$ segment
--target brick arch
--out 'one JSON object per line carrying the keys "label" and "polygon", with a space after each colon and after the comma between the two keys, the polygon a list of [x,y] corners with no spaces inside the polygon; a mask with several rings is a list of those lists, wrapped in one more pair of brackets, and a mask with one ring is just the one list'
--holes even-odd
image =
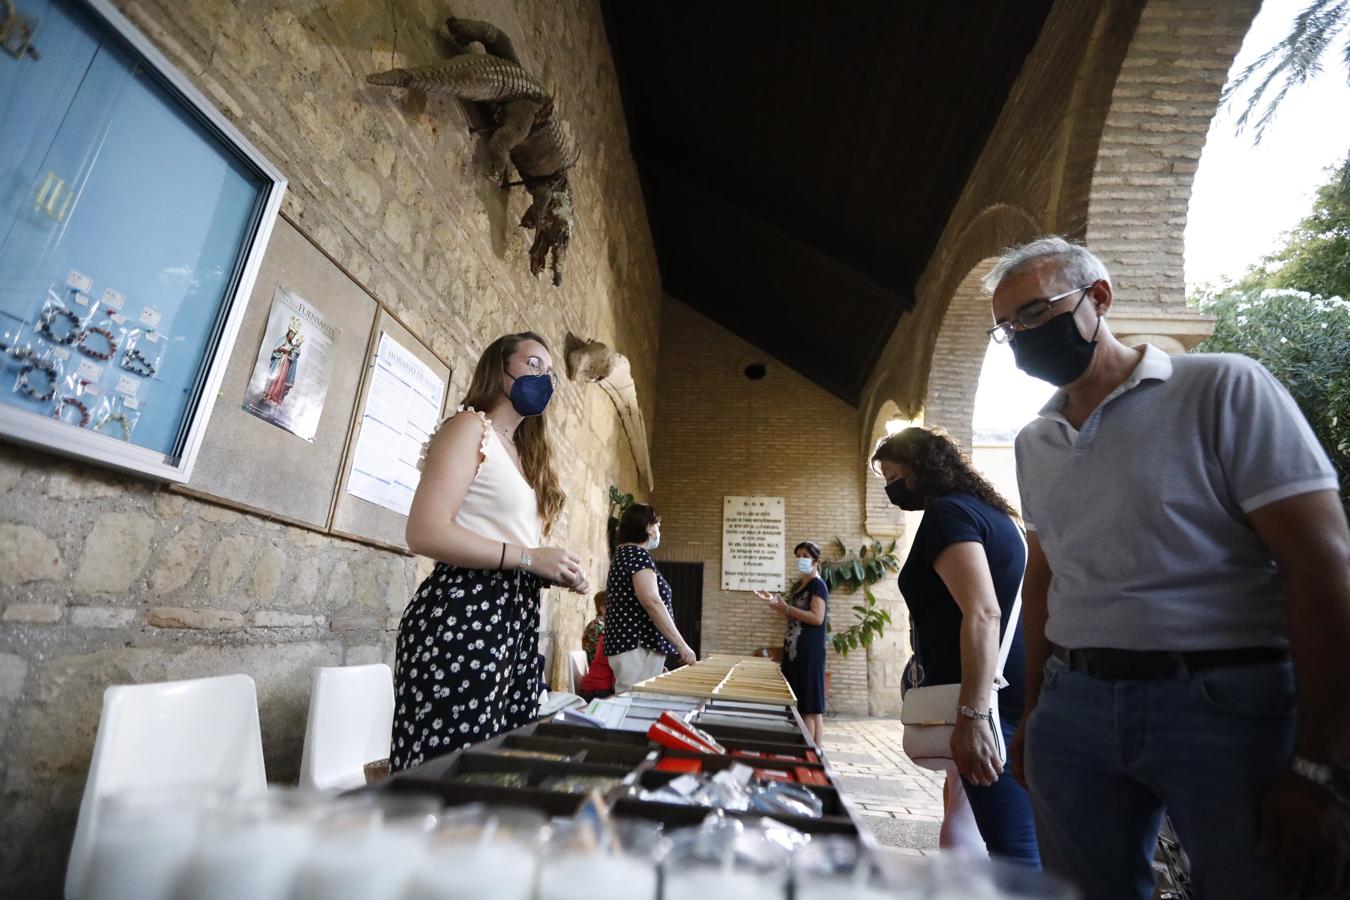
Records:
{"label": "brick arch", "polygon": [[967,452],[971,451],[975,398],[988,344],[987,330],[991,323],[989,300],[980,283],[984,275],[996,262],[997,256],[992,256],[972,266],[954,290],[934,345],[925,398],[924,409],[926,424],[942,426]]}
{"label": "brick arch", "polygon": [[1260,0],[1150,0],[1144,6],[1114,83],[1097,151],[1087,201],[1086,241],[1111,269],[1118,299],[1113,318],[1118,335],[1149,333],[1174,336],[1179,345],[1191,346],[1207,332],[1206,320],[1184,308],[1184,232],[1194,176],[1227,73],[1260,5]]}

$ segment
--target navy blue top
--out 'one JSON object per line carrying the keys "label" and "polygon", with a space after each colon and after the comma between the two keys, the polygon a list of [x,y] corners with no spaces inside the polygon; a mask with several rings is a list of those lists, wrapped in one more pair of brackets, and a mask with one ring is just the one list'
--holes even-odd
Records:
{"label": "navy blue top", "polygon": [[[910,553],[901,570],[899,584],[913,622],[912,637],[924,685],[952,684],[961,682],[960,628],[963,616],[949,590],[934,568],[934,562],[944,549],[954,543],[975,542],[983,545],[1002,615],[1000,642],[1025,569],[1026,551],[1017,526],[1006,514],[968,493],[951,492],[928,502]],[[1020,709],[1024,676],[1023,647],[1020,621],[1003,674],[1011,686],[1000,693],[1000,708],[1009,702]]]}
{"label": "navy blue top", "polygon": [[655,571],[660,599],[673,619],[672,592],[670,585],[660,572],[649,552],[640,546],[628,544],[616,547],[607,578],[607,599],[604,644],[605,656],[613,656],[641,647],[668,655],[676,653],[676,648],[661,633],[637,598],[632,577],[646,568]]}

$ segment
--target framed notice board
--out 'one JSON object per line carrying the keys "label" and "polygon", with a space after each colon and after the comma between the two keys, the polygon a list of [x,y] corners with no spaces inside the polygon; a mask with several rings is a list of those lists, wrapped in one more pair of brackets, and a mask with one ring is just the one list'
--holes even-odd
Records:
{"label": "framed notice board", "polygon": [[420,477],[420,457],[424,444],[445,415],[450,368],[383,308],[373,331],[364,376],[330,527],[332,533],[406,551],[405,533],[407,509]]}
{"label": "framed notice board", "polygon": [[[374,300],[283,217],[274,228],[219,394],[217,406],[186,492],[220,498],[283,520],[323,530],[328,527],[378,307]],[[259,357],[278,357],[275,337],[268,330],[282,296],[314,314],[306,319],[300,333],[313,335],[293,359],[281,360],[300,369],[302,386],[306,367],[317,363],[312,347],[324,338],[326,385],[312,441],[260,415],[249,406],[251,380]],[[281,409],[295,400],[294,395],[281,397]],[[322,333],[311,319],[322,322]]]}

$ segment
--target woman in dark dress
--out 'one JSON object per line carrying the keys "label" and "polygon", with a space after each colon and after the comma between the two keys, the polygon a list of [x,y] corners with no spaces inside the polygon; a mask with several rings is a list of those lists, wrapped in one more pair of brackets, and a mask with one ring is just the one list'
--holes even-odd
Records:
{"label": "woman in dark dress", "polygon": [[781,669],[797,698],[797,709],[817,746],[821,746],[825,691],[826,643],[829,588],[819,575],[820,547],[813,542],[805,540],[794,548],[795,563],[800,579],[786,601],[777,595],[757,591],[756,595],[768,602],[771,610],[787,619],[788,623],[783,649]]}
{"label": "woman in dark dress", "polygon": [[460,412],[443,423],[428,444],[426,460],[405,529],[409,550],[437,562],[405,610],[398,631],[394,672],[395,712],[391,740],[391,767],[396,772],[524,724],[536,716],[543,672],[538,645],[541,585],[547,581],[584,594],[590,589],[578,555],[564,548],[539,545],[561,512],[565,499],[554,470],[544,414],[556,383],[551,356],[542,339],[531,332],[500,337],[482,353]]}
{"label": "woman in dark dress", "polygon": [[873,465],[885,479],[890,502],[904,509],[924,512],[908,557],[901,570],[899,584],[912,618],[915,657],[911,685],[961,684],[961,689],[951,750],[963,786],[981,836],[991,855],[1039,867],[1039,856],[1029,796],[1003,763],[1004,751],[1021,718],[1025,677],[1020,618],[1003,675],[1009,684],[998,692],[999,735],[995,734],[989,695],[1000,673],[996,671],[1001,638],[1020,588],[1027,555],[1011,506],[974,468],[955,442],[939,431],[910,427],[881,441],[872,457]]}

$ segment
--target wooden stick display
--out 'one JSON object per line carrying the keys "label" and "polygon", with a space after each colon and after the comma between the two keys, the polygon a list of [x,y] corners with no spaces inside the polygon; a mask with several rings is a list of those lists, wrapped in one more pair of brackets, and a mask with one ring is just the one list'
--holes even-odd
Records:
{"label": "wooden stick display", "polygon": [[795,706],[797,701],[792,689],[783,677],[778,664],[767,658],[715,655],[703,660],[633,685],[634,692],[783,704]]}

